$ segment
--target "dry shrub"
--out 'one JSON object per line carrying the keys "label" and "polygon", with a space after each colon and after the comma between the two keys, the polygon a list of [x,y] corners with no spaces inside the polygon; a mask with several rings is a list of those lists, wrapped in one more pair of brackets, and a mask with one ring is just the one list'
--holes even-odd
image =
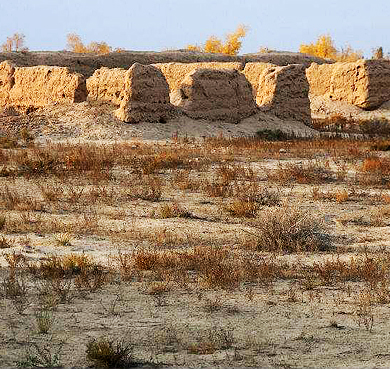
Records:
{"label": "dry shrub", "polygon": [[266,170],[267,179],[271,181],[285,183],[292,182],[296,182],[301,184],[305,184],[326,183],[331,182],[335,180],[334,175],[326,166],[316,161],[310,161],[306,163],[297,163],[299,164],[292,163],[284,164],[286,165],[279,164],[276,170]]}
{"label": "dry shrub", "polygon": [[163,204],[160,206],[159,213],[160,218],[164,219],[171,218],[189,218],[193,217],[192,214],[180,206],[176,203],[172,203],[174,204]]}
{"label": "dry shrub", "polygon": [[82,174],[96,180],[108,179],[110,170],[114,163],[113,148],[110,149],[104,146],[90,145],[56,144],[52,144],[47,146],[30,148],[22,151],[18,150],[8,155],[7,160],[5,163],[5,168],[10,168],[15,174],[30,177],[55,175],[61,178]]}
{"label": "dry shrub", "polygon": [[225,208],[232,216],[237,217],[253,218],[256,216],[258,209],[258,203],[249,197],[247,198],[239,198],[232,201],[225,205]]}
{"label": "dry shrub", "polygon": [[206,193],[209,197],[228,197],[233,195],[233,190],[232,186],[223,184],[219,181],[211,181],[205,180],[203,183],[202,191]]}
{"label": "dry shrub", "polygon": [[61,201],[59,200],[63,197],[64,191],[64,189],[62,185],[58,185],[49,183],[41,183],[43,184],[38,184],[38,186],[44,199],[49,202],[54,202]]}
{"label": "dry shrub", "polygon": [[164,281],[154,281],[147,285],[147,294],[152,295],[162,295],[170,291],[171,289],[171,285],[168,283]]}
{"label": "dry shrub", "polygon": [[196,181],[191,178],[189,170],[179,170],[181,171],[176,171],[176,172],[173,177],[173,181],[178,188],[182,190],[198,190],[201,186],[201,185],[200,181]]}
{"label": "dry shrub", "polygon": [[143,175],[149,175],[164,169],[175,169],[183,165],[185,161],[180,156],[177,152],[164,151],[151,156],[145,156],[135,157],[133,160],[133,168],[134,172],[140,176]]}
{"label": "dry shrub", "polygon": [[358,168],[357,178],[359,183],[365,185],[388,185],[390,178],[390,159],[386,158],[381,158],[374,156],[365,159],[362,164],[360,168]]}
{"label": "dry shrub", "polygon": [[197,270],[202,281],[207,287],[215,288],[232,289],[238,287],[242,279],[242,272],[239,263],[234,262],[234,254],[228,249],[209,247],[199,247],[194,249],[193,260],[196,270]]}
{"label": "dry shrub", "polygon": [[367,283],[373,291],[375,290],[381,282],[386,281],[389,275],[390,265],[390,259],[388,254],[374,255],[363,254],[346,260],[341,260],[339,257],[326,260],[322,262],[315,262],[310,272],[316,274],[325,284],[330,285],[334,284],[335,282],[356,281],[363,281]]}
{"label": "dry shrub", "polygon": [[32,262],[28,264],[29,271],[34,275],[40,278],[45,279],[50,279],[59,277],[64,278],[70,278],[81,274],[82,273],[86,273],[90,270],[95,266],[91,258],[86,255],[68,254],[70,255],[60,256],[51,255],[45,260],[40,261],[35,263]]}
{"label": "dry shrub", "polygon": [[96,367],[117,368],[125,368],[139,366],[133,360],[131,353],[133,349],[133,345],[128,342],[121,340],[116,342],[108,339],[104,337],[99,338],[90,340],[87,344],[86,354],[88,361],[91,361]]}
{"label": "dry shrub", "polygon": [[292,207],[285,204],[280,207],[268,209],[259,215],[259,219],[256,225],[257,249],[267,251],[292,253],[290,252],[313,251],[322,251],[329,250],[331,245],[330,238],[323,230],[323,224],[319,221],[317,217],[310,213],[302,210],[297,206]]}
{"label": "dry shrub", "polygon": [[129,192],[130,197],[135,198],[139,198],[143,200],[156,202],[160,200],[162,195],[163,187],[163,183],[161,179],[155,176],[151,176],[147,175],[148,176],[142,176],[139,184],[131,184],[132,188],[130,194]]}
{"label": "dry shrub", "polygon": [[237,288],[241,282],[258,282],[265,285],[269,285],[277,276],[286,277],[288,268],[282,263],[278,263],[270,258],[258,257],[258,255],[250,254],[243,258],[238,256],[235,252],[227,248],[221,248],[209,246],[198,246],[190,250],[157,252],[153,250],[141,250],[133,254],[134,262],[134,268],[139,270],[154,271],[158,281],[174,282],[184,286],[191,280],[199,284],[203,287],[213,288],[232,289]]}
{"label": "dry shrub", "polygon": [[151,250],[142,249],[137,251],[133,254],[134,267],[139,270],[151,270],[155,268],[160,259],[159,255],[157,251]]}
{"label": "dry shrub", "polygon": [[14,245],[14,241],[7,238],[3,236],[0,236],[0,249],[4,249],[13,247]]}
{"label": "dry shrub", "polygon": [[313,199],[318,200],[322,200],[335,201],[339,203],[347,202],[350,198],[350,193],[346,190],[345,189],[333,191],[321,191],[318,187],[314,187],[312,190],[312,195]]}
{"label": "dry shrub", "polygon": [[20,205],[22,201],[21,197],[18,192],[14,189],[5,184],[1,189],[0,196],[0,202],[1,200],[3,206],[8,210],[13,210],[15,209]]}
{"label": "dry shrub", "polygon": [[225,328],[215,326],[208,329],[194,332],[196,334],[191,338],[191,342],[187,345],[187,349],[188,353],[193,354],[203,355],[208,354],[212,354],[218,350],[224,350],[231,349],[235,343],[235,339],[231,327]]}

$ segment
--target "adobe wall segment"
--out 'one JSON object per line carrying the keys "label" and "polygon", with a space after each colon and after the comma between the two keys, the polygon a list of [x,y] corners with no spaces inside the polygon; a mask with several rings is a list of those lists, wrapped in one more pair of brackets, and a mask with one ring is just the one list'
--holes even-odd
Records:
{"label": "adobe wall segment", "polygon": [[256,102],[263,111],[271,113],[280,118],[286,120],[302,121],[306,124],[311,124],[311,115],[309,95],[309,84],[306,77],[305,70],[305,66],[295,64],[281,67],[266,67],[259,78]]}
{"label": "adobe wall segment", "polygon": [[256,113],[257,109],[253,96],[251,86],[243,74],[236,70],[196,69],[189,73],[182,82],[173,100],[175,105],[179,106],[183,110],[185,114],[194,119],[217,120],[236,123],[245,118]]}

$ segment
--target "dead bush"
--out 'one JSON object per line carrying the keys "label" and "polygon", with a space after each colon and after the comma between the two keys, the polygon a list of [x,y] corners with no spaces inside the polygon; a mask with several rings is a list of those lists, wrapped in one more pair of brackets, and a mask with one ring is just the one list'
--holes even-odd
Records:
{"label": "dead bush", "polygon": [[324,232],[323,226],[316,216],[296,206],[292,207],[284,204],[280,207],[268,209],[261,213],[256,224],[257,249],[267,251],[292,253],[290,252],[315,251],[325,251],[330,249],[331,243],[329,235]]}
{"label": "dead bush", "polygon": [[125,368],[138,366],[138,364],[134,362],[132,355],[133,345],[123,340],[116,341],[103,337],[90,340],[87,344],[86,354],[88,360],[98,367],[115,368]]}

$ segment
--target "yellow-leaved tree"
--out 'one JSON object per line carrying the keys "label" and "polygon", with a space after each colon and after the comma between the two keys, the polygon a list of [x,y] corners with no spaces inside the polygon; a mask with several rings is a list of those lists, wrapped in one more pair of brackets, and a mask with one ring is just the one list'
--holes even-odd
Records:
{"label": "yellow-leaved tree", "polygon": [[188,50],[205,52],[210,53],[221,53],[229,55],[237,55],[242,46],[242,40],[246,35],[249,28],[243,25],[239,25],[235,32],[227,34],[226,37],[225,42],[214,36],[209,37],[203,46],[193,45],[188,45],[187,48]]}
{"label": "yellow-leaved tree", "polygon": [[335,46],[333,39],[328,35],[320,35],[315,43],[305,44],[301,44],[299,52],[323,58],[331,59],[337,61],[349,62],[350,61],[355,61],[363,58],[363,54],[360,50],[355,50],[350,46],[348,45],[339,52]]}
{"label": "yellow-leaved tree", "polygon": [[88,45],[84,45],[79,35],[73,33],[67,35],[67,48],[71,51],[77,53],[89,53],[106,54],[111,52],[112,48],[105,42],[92,42]]}

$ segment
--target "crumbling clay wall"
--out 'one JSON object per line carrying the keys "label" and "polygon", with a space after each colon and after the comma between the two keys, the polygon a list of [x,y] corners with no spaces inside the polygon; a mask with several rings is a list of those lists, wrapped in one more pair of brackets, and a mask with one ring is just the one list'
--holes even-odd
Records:
{"label": "crumbling clay wall", "polygon": [[142,65],[136,62],[125,74],[125,88],[123,94],[123,99],[119,108],[115,112],[116,117],[121,120],[127,122],[134,123],[142,121],[155,122],[164,122],[172,116],[174,108],[170,103],[169,92],[169,86],[160,70],[152,65]]}
{"label": "crumbling clay wall", "polygon": [[266,68],[272,67],[276,67],[276,65],[270,63],[256,62],[252,62],[250,63],[246,63],[245,67],[243,71],[244,74],[247,79],[250,83],[252,87],[253,93],[254,98],[256,99],[258,87],[259,85],[259,78],[260,76]]}
{"label": "crumbling clay wall", "polygon": [[278,67],[269,67],[265,69],[259,78],[256,102],[263,110],[271,113],[282,119],[289,120],[301,121],[307,124],[311,123],[311,116],[309,95],[309,84],[306,77],[304,65],[293,65]]}
{"label": "crumbling clay wall", "polygon": [[154,66],[161,70],[167,81],[169,85],[170,91],[172,92],[180,88],[181,83],[188,74],[198,69],[202,69],[207,68],[207,69],[232,70],[242,70],[243,66],[242,62],[201,62],[197,63],[164,63],[154,64]]}
{"label": "crumbling clay wall", "polygon": [[[46,66],[28,67],[13,67],[8,62],[3,62],[0,67],[1,80],[0,95],[1,95],[0,102],[1,106],[11,106],[19,110],[27,112],[47,105],[55,102],[62,103],[75,103],[85,101],[87,94],[85,83],[85,79],[82,75],[75,73],[71,73],[66,67],[50,67]],[[4,83],[6,79],[9,83]]]}
{"label": "crumbling clay wall", "polygon": [[194,119],[219,120],[236,123],[242,119],[254,114],[257,110],[256,104],[253,98],[251,86],[243,74],[235,70],[198,69],[189,73],[182,82],[176,96],[174,104],[182,108],[185,114]]}
{"label": "crumbling clay wall", "polygon": [[320,65],[313,63],[310,67],[306,69],[306,75],[309,83],[310,89],[310,93],[314,96],[321,96],[329,94],[330,90],[331,80],[334,67],[335,64],[324,64]]}
{"label": "crumbling clay wall", "polygon": [[107,101],[119,106],[124,98],[125,84],[125,75],[127,71],[126,69],[118,68],[111,69],[103,67],[94,72],[92,76],[87,79],[86,84],[89,99]]}
{"label": "crumbling clay wall", "polygon": [[356,62],[346,63],[337,63],[330,65],[323,65],[319,66],[314,63],[307,71],[307,75],[310,85],[310,93],[314,96],[323,96],[335,101],[342,101],[369,110],[374,109],[390,99],[390,61],[384,60],[360,60]]}
{"label": "crumbling clay wall", "polygon": [[0,107],[5,106],[8,104],[9,100],[9,94],[12,87],[14,83],[13,77],[15,69],[14,65],[7,61],[3,61],[5,62],[0,63]]}

